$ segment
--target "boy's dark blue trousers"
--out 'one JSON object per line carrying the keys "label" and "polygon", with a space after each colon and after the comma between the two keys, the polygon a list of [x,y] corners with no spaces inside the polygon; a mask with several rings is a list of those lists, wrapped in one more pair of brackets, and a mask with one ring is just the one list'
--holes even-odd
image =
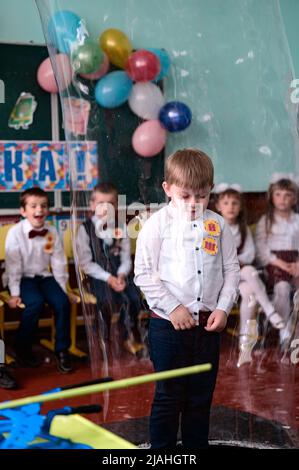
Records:
{"label": "boy's dark blue trousers", "polygon": [[149,343],[150,357],[156,372],[206,363],[212,363],[211,371],[173,379],[157,382],[150,418],[150,431],[151,445],[152,449],[163,448],[172,448],[176,446],[178,429],[181,422],[182,447],[197,449],[208,447],[210,409],[217,376],[219,357],[220,337],[219,333],[207,332],[203,326],[197,326],[189,330],[176,330],[170,321],[159,318],[151,318],[149,329]]}
{"label": "boy's dark blue trousers", "polygon": [[33,278],[21,278],[21,290],[20,294],[22,301],[25,305],[25,309],[22,312],[20,324],[19,328],[17,332],[15,346],[17,351],[23,352],[27,352],[31,351],[34,336],[38,323],[39,317],[46,303],[50,306],[54,313],[56,330],[55,345],[55,353],[69,348],[70,344],[70,304],[67,296],[60,286],[52,276],[46,277],[36,276]]}

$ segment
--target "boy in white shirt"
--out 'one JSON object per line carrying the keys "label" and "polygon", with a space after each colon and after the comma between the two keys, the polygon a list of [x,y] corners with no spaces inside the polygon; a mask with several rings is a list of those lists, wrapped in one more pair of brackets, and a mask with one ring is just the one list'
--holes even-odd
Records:
{"label": "boy in white shirt", "polygon": [[180,414],[183,446],[191,448],[206,448],[208,444],[209,420],[211,403],[217,375],[219,356],[219,332],[225,328],[228,315],[236,299],[239,280],[239,265],[234,241],[230,230],[221,216],[207,209],[214,176],[213,165],[209,157],[199,150],[193,149],[184,149],[176,152],[167,159],[163,187],[171,202],[148,219],[145,223],[138,237],[135,261],[135,283],[142,290],[153,313],[150,320],[149,335],[150,356],[156,371],[178,368],[203,363],[211,363],[213,368],[210,372],[157,383],[150,419],[151,448],[168,448],[176,445]]}
{"label": "boy in white shirt", "polygon": [[20,213],[25,218],[10,229],[7,236],[5,246],[5,272],[2,279],[8,286],[11,296],[8,303],[11,308],[23,307],[19,328],[17,332],[15,345],[17,361],[21,365],[27,367],[35,367],[39,365],[39,361],[32,353],[33,336],[37,326],[39,316],[46,302],[54,311],[56,329],[55,348],[58,370],[63,373],[68,373],[73,369],[68,351],[70,344],[70,309],[66,286],[68,278],[66,260],[61,242],[55,228],[45,222],[49,212],[49,201],[47,193],[37,187],[22,192],[20,202]]}

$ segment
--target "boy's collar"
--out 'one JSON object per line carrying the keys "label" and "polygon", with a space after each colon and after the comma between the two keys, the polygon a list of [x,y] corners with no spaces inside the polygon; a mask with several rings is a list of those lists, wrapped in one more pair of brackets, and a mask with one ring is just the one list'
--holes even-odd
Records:
{"label": "boy's collar", "polygon": [[27,218],[25,218],[23,219],[24,229],[25,233],[28,234],[31,230],[35,230],[39,231],[45,229],[43,228],[48,228],[47,223],[47,221],[46,220],[42,227],[37,228],[39,229],[34,228],[30,222],[29,222]]}

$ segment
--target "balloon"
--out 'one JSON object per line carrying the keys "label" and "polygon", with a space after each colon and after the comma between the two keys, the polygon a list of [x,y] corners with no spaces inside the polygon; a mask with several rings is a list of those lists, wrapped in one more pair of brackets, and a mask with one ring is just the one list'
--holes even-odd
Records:
{"label": "balloon", "polygon": [[74,48],[71,55],[71,59],[73,68],[77,73],[87,73],[87,74],[96,72],[99,68],[103,60],[103,54],[99,47],[96,43],[89,39],[85,39],[84,43]]}
{"label": "balloon", "polygon": [[159,115],[159,119],[163,126],[170,132],[176,132],[181,131],[185,129],[190,125],[192,118],[192,114],[190,108],[182,102],[175,101],[169,102],[164,105],[161,109]]}
{"label": "balloon", "polygon": [[116,66],[123,69],[124,68],[128,58],[133,49],[132,45],[130,41],[126,35],[120,30],[111,28],[104,31],[101,35],[99,39],[101,48],[108,56],[110,62]]}
{"label": "balloon", "polygon": [[65,53],[70,53],[72,44],[76,42],[77,38],[77,31],[80,26],[81,18],[73,12],[66,10],[62,10],[56,12],[51,18],[48,25],[48,32],[50,40],[50,43],[54,45],[60,52]]}
{"label": "balloon", "polygon": [[[43,61],[38,68],[37,75],[37,80],[40,86],[46,91],[50,93],[58,93],[58,88],[54,73],[51,62],[49,57]],[[56,66],[58,79],[60,80],[61,91],[62,91],[69,86],[72,80],[72,70],[70,62],[68,56],[65,54],[58,54],[52,57]]]}
{"label": "balloon", "polygon": [[115,71],[106,75],[99,80],[96,86],[95,91],[95,96],[97,103],[106,108],[113,108],[117,107],[121,105],[128,100],[133,84],[132,82],[124,71]]}
{"label": "balloon", "polygon": [[156,155],[161,152],[165,145],[166,141],[166,131],[161,126],[159,120],[150,120],[145,122],[138,126],[133,135],[132,140],[132,145],[136,153],[143,157],[151,157]]}
{"label": "balloon", "polygon": [[148,81],[153,80],[157,77],[160,72],[161,67],[160,62],[157,56],[151,52],[141,49],[131,54],[128,59],[125,70],[131,79],[138,82],[141,81]]}
{"label": "balloon", "polygon": [[99,68],[96,72],[88,74],[83,74],[85,73],[80,74],[83,78],[91,80],[97,80],[107,73],[109,69],[109,62],[108,57],[106,53],[103,53],[103,60]]}
{"label": "balloon", "polygon": [[158,58],[160,62],[160,67],[161,67],[159,75],[155,78],[155,81],[158,81],[164,78],[168,74],[171,63],[171,62],[170,58],[168,54],[164,49],[152,48],[147,48],[147,50],[155,54]]}
{"label": "balloon", "polygon": [[165,101],[162,92],[158,86],[150,82],[144,83],[136,83],[133,87],[129,99],[129,105],[132,111],[140,117],[147,120],[152,119],[158,119],[159,112]]}

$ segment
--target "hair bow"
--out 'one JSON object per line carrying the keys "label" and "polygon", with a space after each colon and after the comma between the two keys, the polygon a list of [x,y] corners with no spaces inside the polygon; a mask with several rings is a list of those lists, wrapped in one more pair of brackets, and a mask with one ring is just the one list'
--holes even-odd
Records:
{"label": "hair bow", "polygon": [[292,173],[288,173],[276,172],[272,174],[270,178],[270,183],[273,184],[274,184],[283,179],[286,179],[291,181],[297,185],[299,184],[298,175],[297,177]]}
{"label": "hair bow", "polygon": [[231,184],[225,183],[219,183],[219,184],[215,186],[214,190],[213,190],[215,194],[219,194],[231,189],[240,193],[242,193],[242,188],[239,184],[235,183]]}

